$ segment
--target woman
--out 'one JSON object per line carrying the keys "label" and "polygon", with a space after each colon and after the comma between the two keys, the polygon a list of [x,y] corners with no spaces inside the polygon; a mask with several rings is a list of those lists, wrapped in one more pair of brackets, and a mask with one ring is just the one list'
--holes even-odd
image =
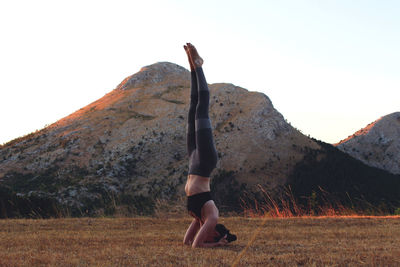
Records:
{"label": "woman", "polygon": [[210,174],[215,167],[217,162],[217,153],[214,145],[212,133],[211,124],[208,113],[209,105],[209,91],[202,68],[203,60],[199,55],[195,47],[191,44],[187,43],[184,48],[188,56],[191,72],[191,99],[189,109],[187,128],[187,147],[189,158],[189,172],[185,190],[187,197],[187,207],[189,212],[194,218],[191,224],[187,230],[184,239],[183,243],[194,247],[213,247],[226,245],[230,241],[236,240],[236,236],[229,234],[229,231],[225,232],[218,231],[221,226],[216,228],[219,214],[217,207],[211,197],[210,190]]}

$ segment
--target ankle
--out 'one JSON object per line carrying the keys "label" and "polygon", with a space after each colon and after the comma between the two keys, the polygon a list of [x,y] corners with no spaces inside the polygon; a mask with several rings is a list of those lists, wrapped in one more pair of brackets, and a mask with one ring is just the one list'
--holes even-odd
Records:
{"label": "ankle", "polygon": [[201,67],[202,67],[203,63],[203,60],[200,58],[198,58],[194,60],[194,64],[196,68]]}

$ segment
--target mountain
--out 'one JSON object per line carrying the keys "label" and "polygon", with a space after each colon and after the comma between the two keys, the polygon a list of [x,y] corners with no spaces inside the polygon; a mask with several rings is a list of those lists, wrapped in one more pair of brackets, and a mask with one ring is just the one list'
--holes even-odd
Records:
{"label": "mountain", "polygon": [[[69,215],[73,216],[115,214],[148,214],[154,212],[159,199],[168,201],[171,206],[184,207],[185,195],[184,190],[188,168],[185,132],[190,91],[190,72],[182,67],[167,61],[144,67],[137,73],[124,79],[116,88],[98,100],[41,130],[13,140],[0,147],[0,217],[24,217]],[[306,206],[310,196],[322,188],[345,198],[349,192],[356,197],[361,195],[373,203],[386,198],[394,206],[398,198],[398,194],[393,195],[390,190],[400,189],[399,177],[368,166],[329,145],[307,137],[291,126],[274,107],[266,95],[226,83],[210,84],[210,117],[213,127],[214,139],[219,157],[217,167],[212,173],[211,186],[214,199],[221,210],[240,210],[243,201],[264,198],[263,192],[278,196],[289,184],[295,197]],[[385,184],[375,186],[377,176]],[[368,190],[371,183],[376,190],[372,192]]]}
{"label": "mountain", "polygon": [[336,144],[335,145],[337,148],[370,166],[371,166],[383,169],[395,174],[400,174],[400,112],[395,112],[382,117],[366,126],[366,127],[358,131],[352,135]]}
{"label": "mountain", "polygon": [[[117,87],[105,96],[42,130],[12,141],[1,147],[0,154],[0,180],[12,192],[16,192],[20,196],[39,196],[54,199],[57,204],[67,205],[75,213],[85,210],[103,212],[100,208],[104,206],[111,196],[116,195],[132,210],[142,210],[153,206],[153,198],[167,198],[172,199],[183,196],[187,173],[186,139],[185,132],[190,91],[190,72],[178,65],[166,62],[161,62],[143,68],[137,73],[124,79]],[[215,142],[220,158],[217,168],[213,174],[221,186],[226,184],[225,179],[247,187],[251,191],[255,185],[261,183],[268,190],[284,184],[295,164],[303,158],[303,148],[319,148],[317,144],[289,125],[280,113],[276,111],[268,97],[261,93],[249,91],[231,84],[211,84],[210,89],[210,116],[214,130]]]}

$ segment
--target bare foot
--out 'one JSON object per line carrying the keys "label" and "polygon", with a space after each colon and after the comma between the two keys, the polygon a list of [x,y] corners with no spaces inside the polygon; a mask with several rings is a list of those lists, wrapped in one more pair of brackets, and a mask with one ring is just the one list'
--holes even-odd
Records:
{"label": "bare foot", "polygon": [[195,67],[191,57],[190,54],[188,46],[184,45],[184,48],[186,53],[188,57],[188,59],[190,66],[191,71],[195,71]]}
{"label": "bare foot", "polygon": [[189,48],[190,56],[193,62],[195,67],[200,67],[202,66],[204,61],[203,60],[199,55],[196,49],[191,43],[187,43],[187,47]]}

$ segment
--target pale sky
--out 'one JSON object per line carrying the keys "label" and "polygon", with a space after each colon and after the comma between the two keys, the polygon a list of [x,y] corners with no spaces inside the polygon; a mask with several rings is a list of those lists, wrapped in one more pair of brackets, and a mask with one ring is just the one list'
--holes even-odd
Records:
{"label": "pale sky", "polygon": [[279,112],[294,126],[305,134],[329,143],[337,142],[382,116],[400,110],[400,1],[335,0],[317,1],[253,1],[190,1],[186,0],[106,1],[55,1],[6,1],[0,0],[0,100],[0,144],[44,127],[96,100],[112,90],[126,77],[139,71],[141,67],[161,61],[168,61],[189,68],[183,46],[187,41],[194,44],[205,61],[203,67],[208,83],[227,82],[250,90],[265,93]]}

